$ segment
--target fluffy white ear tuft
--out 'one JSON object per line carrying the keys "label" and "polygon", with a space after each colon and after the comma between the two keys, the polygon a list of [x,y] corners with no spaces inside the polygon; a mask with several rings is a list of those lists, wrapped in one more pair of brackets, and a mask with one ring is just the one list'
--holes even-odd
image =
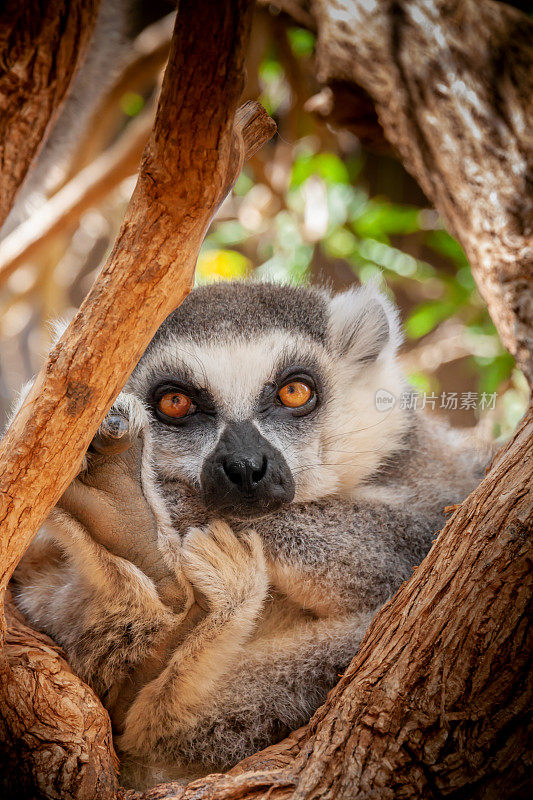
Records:
{"label": "fluffy white ear tuft", "polygon": [[330,313],[328,332],[329,341],[338,353],[354,363],[373,363],[383,354],[394,355],[402,341],[402,337],[397,309],[375,285],[371,283],[356,289],[352,289],[332,297],[329,303]]}

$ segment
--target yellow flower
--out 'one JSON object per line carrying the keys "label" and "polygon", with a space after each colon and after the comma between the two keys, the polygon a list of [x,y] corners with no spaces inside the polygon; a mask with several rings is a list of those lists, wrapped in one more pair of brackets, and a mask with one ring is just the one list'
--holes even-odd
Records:
{"label": "yellow flower", "polygon": [[248,276],[252,267],[250,260],[236,251],[230,250],[209,249],[200,253],[197,264],[196,277],[198,283],[206,283],[218,280],[228,280],[241,279]]}

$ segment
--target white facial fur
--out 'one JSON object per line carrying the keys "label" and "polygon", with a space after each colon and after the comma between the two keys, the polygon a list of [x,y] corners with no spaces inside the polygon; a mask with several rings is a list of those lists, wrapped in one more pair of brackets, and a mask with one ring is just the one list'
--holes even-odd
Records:
{"label": "white facial fur", "polygon": [[[129,387],[145,401],[157,375],[169,381],[187,372],[196,385],[209,391],[216,405],[216,419],[205,426],[171,427],[154,420],[154,456],[156,469],[163,479],[184,479],[198,487],[204,459],[214,450],[227,422],[250,420],[267,440],[282,453],[291,471],[296,487],[295,502],[309,501],[332,495],[350,496],[361,482],[378,467],[384,456],[398,448],[407,423],[406,414],[396,406],[388,412],[376,410],[375,393],[382,388],[398,396],[404,384],[395,358],[400,334],[395,310],[379,292],[372,288],[347,292],[329,300],[330,313],[326,344],[305,335],[282,329],[271,330],[248,341],[242,336],[198,343],[192,340],[170,338],[155,349],[130,380]],[[285,425],[258,412],[256,405],[264,385],[276,379],[280,365],[286,366],[291,356],[300,369],[309,365],[319,382],[319,401],[316,410]]]}
{"label": "white facial fur", "polygon": [[[384,457],[400,447],[402,438],[408,424],[408,415],[399,408],[398,402],[388,411],[377,410],[375,400],[377,391],[384,390],[399,398],[405,383],[396,356],[402,338],[396,308],[373,285],[345,292],[332,298],[330,304],[329,339],[341,354],[336,363],[334,386],[322,439],[322,451],[324,470],[336,484],[333,493],[350,498],[359,484],[375,470]],[[383,333],[384,320],[388,333],[386,342],[380,347],[380,337]],[[375,360],[365,361],[366,355],[375,353],[377,347],[380,351]]]}

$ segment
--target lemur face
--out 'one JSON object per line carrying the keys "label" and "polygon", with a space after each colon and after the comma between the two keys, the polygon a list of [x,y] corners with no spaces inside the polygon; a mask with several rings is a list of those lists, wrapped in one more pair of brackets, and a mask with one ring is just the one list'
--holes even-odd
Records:
{"label": "lemur face", "polygon": [[331,298],[323,291],[263,284],[220,284],[195,290],[162,325],[133,374],[129,386],[149,407],[152,421],[155,467],[162,480],[184,480],[198,491],[207,509],[218,515],[241,519],[267,514],[292,501],[305,501],[336,493],[347,493],[380,462],[380,447],[394,446],[399,420],[393,409],[386,419],[375,407],[375,390],[399,384],[394,355],[397,332],[395,316],[386,300],[374,290],[360,290]]}

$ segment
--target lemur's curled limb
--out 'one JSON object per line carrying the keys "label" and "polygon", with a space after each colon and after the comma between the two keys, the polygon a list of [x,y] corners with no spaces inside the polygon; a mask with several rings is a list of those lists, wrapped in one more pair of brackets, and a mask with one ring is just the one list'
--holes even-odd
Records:
{"label": "lemur's curled limb", "polygon": [[[126,766],[126,781],[134,780],[136,760],[152,761],[152,768],[172,763],[175,777],[226,768],[304,723],[337,681],[358,648],[372,616],[413,568],[408,549],[402,552],[401,529],[413,531],[421,550],[429,548],[438,517],[414,524],[409,513],[368,507],[357,508],[350,502],[329,503],[327,514],[319,504],[296,505],[254,524],[262,542],[274,595],[265,602],[254,629],[244,628],[230,653],[218,650],[227,632],[214,615],[212,641],[201,642],[210,670],[203,676],[200,661],[191,669],[190,649],[198,651],[195,633],[158,678],[142,688],[126,716],[123,736],[118,741]],[[186,571],[193,585],[206,577],[206,565],[198,561],[197,573]],[[171,492],[177,503],[176,512],[183,507],[177,484]],[[223,559],[218,562],[219,572],[226,572]],[[234,538],[227,525],[223,526],[227,536]],[[192,693],[187,672],[195,685]],[[207,626],[197,634],[208,633]]]}
{"label": "lemur's curled limb", "polygon": [[[231,652],[231,658],[218,663],[218,639],[213,639],[214,648],[204,650],[210,657],[208,675],[203,675],[199,670],[192,673],[203,690],[206,677],[209,692],[192,692],[192,703],[189,698],[190,684],[180,672],[180,667],[188,667],[189,646],[172,661],[159,678],[146,685],[137,696],[126,717],[124,735],[118,739],[123,768],[122,774],[126,784],[140,784],[136,765],[143,763],[144,780],[148,786],[158,775],[157,770],[164,767],[167,778],[204,774],[229,768],[243,758],[275,741],[306,722],[338,680],[358,648],[372,615],[368,613],[339,615],[335,618],[318,620],[292,613],[292,625],[283,630],[261,635],[262,619],[258,620],[256,632]],[[211,683],[213,667],[217,683]],[[146,772],[147,766],[153,769],[152,775]],[[283,623],[274,611],[275,620]],[[195,647],[194,636],[190,646]]]}
{"label": "lemur's curled limb", "polygon": [[18,602],[36,624],[42,624],[66,650],[73,668],[96,689],[109,708],[116,702],[122,680],[167,643],[172,633],[182,625],[193,603],[193,590],[183,575],[179,561],[179,542],[157,490],[150,462],[150,442],[146,411],[138,399],[123,393],[119,397],[93,440],[94,445],[84,459],[81,471],[62,497],[25,557],[15,577],[19,584]]}
{"label": "lemur's curled limb", "polygon": [[127,714],[124,733],[118,745],[130,753],[153,751],[155,756],[163,740],[171,740],[178,761],[185,765],[179,754],[179,740],[188,734],[205,715],[205,708],[214,708],[221,681],[242,656],[243,646],[250,638],[260,615],[268,588],[268,580],[261,542],[257,534],[250,531],[242,532],[238,539],[226,523],[216,520],[206,529],[192,528],[184,539],[181,557],[183,569],[190,581],[206,598],[209,608],[207,615],[173,653],[168,664],[160,675],[142,689]]}

